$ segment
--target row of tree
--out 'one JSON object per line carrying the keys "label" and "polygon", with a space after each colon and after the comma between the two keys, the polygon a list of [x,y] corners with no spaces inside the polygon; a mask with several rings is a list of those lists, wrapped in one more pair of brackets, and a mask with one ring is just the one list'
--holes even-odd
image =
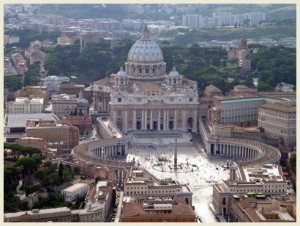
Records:
{"label": "row of tree", "polygon": [[278,83],[283,82],[291,84],[296,85],[296,49],[280,46],[270,47],[271,48],[264,47],[260,47],[259,51],[255,54],[251,55],[251,65],[253,70],[258,69],[259,74],[259,89],[265,88],[264,89],[272,90]]}
{"label": "row of tree", "polygon": [[[5,211],[28,210],[28,203],[20,201],[15,195],[17,186],[20,179],[23,179],[23,186],[19,189],[25,191],[26,195],[30,194],[37,191],[49,191],[49,198],[41,199],[41,203],[35,204],[36,206],[43,207],[54,207],[65,206],[67,205],[59,195],[59,194],[55,192],[55,187],[63,184],[63,183],[72,181],[75,175],[79,175],[80,171],[79,167],[72,168],[68,165],[64,165],[50,162],[51,161],[42,162],[43,158],[41,152],[38,148],[28,147],[16,144],[4,143],[4,159],[14,163],[4,167],[4,207]],[[58,199],[52,199],[52,195],[56,196]],[[70,203],[68,205],[73,206]]]}

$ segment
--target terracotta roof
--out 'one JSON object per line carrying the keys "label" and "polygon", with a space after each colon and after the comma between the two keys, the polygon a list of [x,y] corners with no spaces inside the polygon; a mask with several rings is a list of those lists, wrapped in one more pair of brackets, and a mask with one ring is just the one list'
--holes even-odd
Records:
{"label": "terracotta roof", "polygon": [[204,89],[210,91],[215,91],[222,92],[220,89],[215,86],[211,84]]}
{"label": "terracotta roof", "polygon": [[197,84],[197,82],[193,80],[188,79],[183,77],[182,81],[182,85],[192,85]]}
{"label": "terracotta roof", "polygon": [[144,82],[140,82],[138,85],[138,86],[141,90],[142,91],[146,93],[150,91],[151,93],[151,91],[155,91],[164,92],[164,91],[161,86],[155,83],[147,81],[142,81]]}
{"label": "terracotta roof", "polygon": [[292,106],[277,104],[272,104],[266,103],[268,104],[264,104],[259,107],[272,110],[280,111],[281,112],[292,113],[296,113],[296,106]]}
{"label": "terracotta roof", "polygon": [[94,84],[101,85],[110,85],[110,86],[114,85],[114,78],[110,77],[109,78],[108,76],[104,78],[96,81],[95,80]]}
{"label": "terracotta roof", "polygon": [[[144,210],[143,208],[143,204],[139,203],[124,203],[123,206],[122,211],[122,215],[125,217],[130,217],[140,215],[153,215],[157,213],[149,213],[149,212]],[[169,214],[178,215],[195,215],[194,211],[193,211],[191,206],[187,204],[183,203],[177,203],[172,205],[172,212]]]}

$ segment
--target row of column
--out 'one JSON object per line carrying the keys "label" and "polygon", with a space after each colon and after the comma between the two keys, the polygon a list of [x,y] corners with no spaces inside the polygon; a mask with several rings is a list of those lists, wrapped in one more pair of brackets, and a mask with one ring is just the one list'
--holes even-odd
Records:
{"label": "row of column", "polygon": [[[150,115],[148,115],[148,111],[146,110],[142,110],[142,116],[140,121],[141,125],[141,130],[154,129],[154,123],[152,122],[156,121],[156,129],[159,130],[164,130],[169,129],[169,124],[168,126],[169,120],[169,112],[168,110],[164,110],[163,112],[163,116],[162,117],[161,112],[162,111],[158,110],[158,117],[154,118],[153,115],[153,111],[150,111]],[[134,110],[134,120],[135,124],[134,125],[134,129],[138,129],[136,127],[137,118],[136,120],[136,113]],[[148,116],[151,119],[149,120],[148,121]],[[176,120],[172,119],[173,122]],[[177,123],[172,123],[175,124]],[[148,126],[149,123],[149,128]],[[162,128],[161,126],[162,123]]]}
{"label": "row of column", "polygon": [[212,149],[211,152],[212,155],[221,155],[234,157],[247,160],[248,159],[254,159],[258,157],[258,151],[251,149],[247,147],[238,146],[234,145],[222,144],[214,144]]}
{"label": "row of column", "polygon": [[[158,111],[158,116],[156,117],[153,116],[153,111],[150,111],[150,112],[149,116],[147,110],[142,110],[142,115],[140,119],[137,119],[137,116],[136,111],[133,111],[133,126],[133,130],[137,130],[137,123],[139,120],[140,124],[140,130],[148,130],[146,129],[154,130],[152,129],[161,130],[168,130],[172,129],[175,130],[180,129],[187,128],[187,111],[185,110],[182,111],[181,122],[182,120],[180,128],[178,128],[178,110],[175,110],[174,115],[172,119],[170,117],[170,111],[168,110],[164,110],[163,113],[159,110]],[[128,114],[128,112],[125,113],[125,117],[124,124],[124,131],[126,131],[131,128],[128,128],[128,123],[129,117],[132,117],[132,116]],[[193,128],[191,128],[195,133],[196,129],[196,120],[194,120],[193,123]],[[197,112],[194,112],[193,117],[191,118],[196,119],[197,117]],[[156,128],[154,128],[154,122],[156,122]]]}
{"label": "row of column", "polygon": [[111,145],[113,146],[102,147],[92,150],[92,154],[96,157],[101,158],[105,158],[121,156],[125,156],[126,152],[126,146],[124,145]]}

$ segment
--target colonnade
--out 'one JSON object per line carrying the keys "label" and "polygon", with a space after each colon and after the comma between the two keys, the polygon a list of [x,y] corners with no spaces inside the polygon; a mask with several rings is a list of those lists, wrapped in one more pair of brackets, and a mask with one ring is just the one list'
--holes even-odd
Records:
{"label": "colonnade", "polygon": [[94,149],[94,148],[90,150],[90,154],[98,158],[107,158],[114,157],[125,156],[126,154],[126,145],[116,144],[117,145],[105,146],[101,146],[97,148]]}
{"label": "colonnade", "polygon": [[225,137],[221,137],[215,136],[211,132],[206,118],[201,118],[199,121],[199,131],[202,138],[203,144],[205,150],[208,155],[216,156],[226,156],[231,157],[242,160],[244,163],[249,162],[256,161],[260,161],[266,163],[273,163],[279,160],[281,155],[278,149],[269,145],[257,141],[245,139]]}
{"label": "colonnade", "polygon": [[211,144],[211,148],[210,153],[211,155],[215,155],[228,156],[238,158],[247,160],[250,159],[254,159],[258,158],[260,154],[259,151],[249,147],[236,145],[232,144]]}
{"label": "colonnade", "polygon": [[118,121],[121,121],[122,123],[120,130],[126,132],[129,130],[187,130],[187,128],[195,133],[197,130],[197,123],[195,119],[197,118],[197,110],[192,110],[193,112],[192,114],[188,114],[188,109],[177,110],[179,109],[167,109],[159,110],[161,109],[150,110],[146,110],[142,109],[140,110],[133,110],[132,112],[128,111],[123,111],[122,116],[118,115],[116,110],[113,115],[113,121],[117,124]]}

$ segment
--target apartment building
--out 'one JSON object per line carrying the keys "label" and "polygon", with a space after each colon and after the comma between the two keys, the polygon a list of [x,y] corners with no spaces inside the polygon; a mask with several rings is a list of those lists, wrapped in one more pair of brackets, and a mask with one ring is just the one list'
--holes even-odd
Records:
{"label": "apartment building", "polygon": [[279,139],[285,146],[292,147],[296,145],[296,107],[295,103],[288,103],[284,104],[274,103],[267,103],[260,106],[258,112],[258,125],[262,130],[265,137],[272,139]]}
{"label": "apartment building", "polygon": [[76,94],[82,92],[84,92],[85,87],[84,85],[70,84],[60,84],[59,91],[60,94]]}
{"label": "apartment building", "polygon": [[74,111],[77,106],[77,100],[76,95],[58,94],[60,95],[52,95],[52,113],[53,113],[59,117],[68,116]]}
{"label": "apartment building", "polygon": [[124,195],[135,197],[139,201],[137,202],[141,202],[147,197],[170,197],[179,202],[185,203],[192,206],[192,197],[193,193],[192,193],[187,185],[181,185],[176,181],[170,179],[168,180],[158,181],[148,172],[141,168],[134,167],[129,170],[124,185]]}
{"label": "apartment building", "polygon": [[61,193],[63,196],[65,201],[71,202],[75,201],[77,197],[82,197],[86,195],[89,189],[89,185],[85,183],[75,183],[77,184],[73,184],[73,185],[62,190]]}
{"label": "apartment building", "polygon": [[183,15],[182,18],[182,25],[184,26],[191,27],[197,29],[203,28],[203,20],[202,15],[194,14],[190,15]]}
{"label": "apartment building", "polygon": [[223,181],[223,182],[213,185],[213,194],[212,207],[216,215],[221,215],[226,218],[228,217],[230,208],[230,198],[234,195],[238,195],[248,193],[260,193],[264,195],[283,195],[283,196],[287,194],[287,187],[288,185],[286,179],[283,175],[281,166],[273,164],[258,165],[248,166],[239,166],[235,163],[230,164],[230,175],[229,179]]}
{"label": "apartment building", "polygon": [[280,196],[273,196],[267,197],[264,195],[257,195],[249,193],[244,195],[233,195],[230,200],[229,218],[227,219],[231,222],[268,222],[272,223],[277,222],[296,222],[296,203],[295,199],[289,199],[289,197],[284,198]]}
{"label": "apartment building", "polygon": [[24,211],[13,213],[5,213],[4,216],[4,222],[56,222],[71,222],[72,217],[71,216],[71,211],[69,208],[65,207],[61,207],[59,208],[48,209],[44,209],[38,210],[40,209],[34,209],[30,211]]}
{"label": "apartment building", "polygon": [[72,149],[73,148],[78,145],[79,135],[79,130],[77,127],[64,124],[51,123],[47,123],[40,120],[36,120],[32,119],[34,120],[29,120],[27,121],[26,132],[26,136],[29,137],[41,138],[45,140],[47,143],[54,144],[61,144],[63,149],[68,150]]}
{"label": "apartment building", "polygon": [[262,97],[244,97],[241,95],[236,96],[228,96],[224,97],[218,96],[213,97],[213,104],[209,110],[209,118],[212,124],[234,124],[242,127],[255,126],[257,125],[259,107],[263,104],[268,103],[282,102],[281,100],[272,98]]}
{"label": "apartment building", "polygon": [[40,79],[41,83],[42,86],[46,86],[48,90],[49,93],[57,93],[59,90],[60,84],[63,82],[70,82],[70,78],[68,77],[62,77],[54,75],[53,75],[43,78]]}
{"label": "apartment building", "polygon": [[23,114],[40,113],[42,112],[44,103],[42,102],[44,101],[43,98],[30,98],[32,99],[25,97],[17,97],[15,101],[7,102],[8,113],[11,114]]}
{"label": "apartment building", "polygon": [[196,218],[195,214],[191,206],[185,203],[150,203],[146,202],[142,203],[134,203],[130,202],[128,203],[124,203],[122,208],[121,219],[122,222],[195,222]]}

